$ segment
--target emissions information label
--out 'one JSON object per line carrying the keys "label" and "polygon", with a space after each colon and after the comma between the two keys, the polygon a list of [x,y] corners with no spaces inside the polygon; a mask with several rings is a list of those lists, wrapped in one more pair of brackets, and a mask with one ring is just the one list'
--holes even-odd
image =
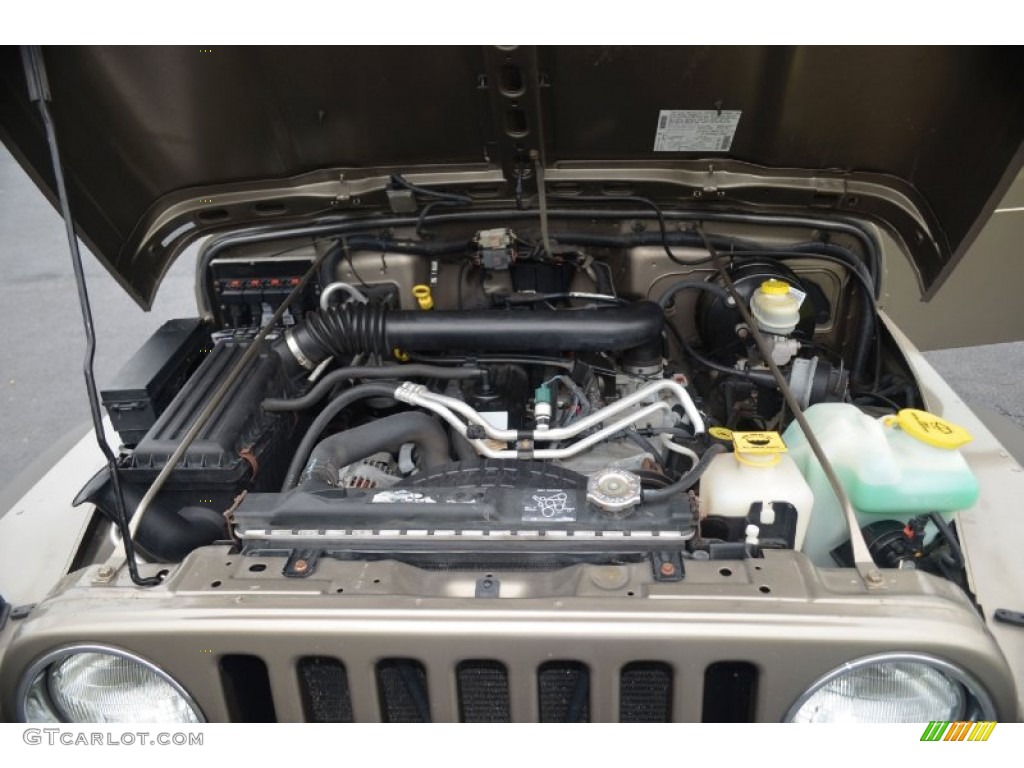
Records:
{"label": "emissions information label", "polygon": [[741,115],[741,110],[660,110],[654,146],[655,152],[724,152],[730,149]]}

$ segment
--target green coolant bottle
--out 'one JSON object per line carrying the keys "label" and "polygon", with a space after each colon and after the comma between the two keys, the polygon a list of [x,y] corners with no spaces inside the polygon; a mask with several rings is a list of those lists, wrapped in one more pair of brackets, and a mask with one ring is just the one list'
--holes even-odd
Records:
{"label": "green coolant bottle", "polygon": [[[979,486],[958,448],[973,439],[965,430],[932,414],[914,409],[905,409],[893,416],[874,419],[852,404],[824,403],[811,406],[804,412],[809,424],[834,468],[855,509],[861,526],[885,519],[907,522],[914,516],[935,511],[950,519],[956,511],[972,506],[978,498]],[[802,550],[815,564],[825,567],[835,567],[830,551],[849,539],[845,518],[838,500],[798,424],[794,421],[783,435],[789,453],[810,487],[814,496],[813,508]]]}

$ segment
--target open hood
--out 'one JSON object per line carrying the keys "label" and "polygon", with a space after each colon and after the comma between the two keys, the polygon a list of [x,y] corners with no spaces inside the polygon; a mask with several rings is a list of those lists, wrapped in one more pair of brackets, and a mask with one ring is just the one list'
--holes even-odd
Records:
{"label": "open hood", "polygon": [[[55,48],[44,51],[48,82],[76,228],[89,247],[142,306],[149,307],[163,275],[183,247],[203,233],[293,219],[349,215],[386,207],[388,174],[398,171],[415,180],[464,188],[486,182],[492,196],[481,205],[512,198],[516,176],[534,151],[544,165],[548,184],[637,190],[667,205],[862,216],[885,226],[906,246],[925,296],[933,294],[969,246],[1024,160],[1024,48],[703,48],[577,47],[181,48]],[[0,135],[49,199],[54,200],[52,172],[39,110],[30,100],[19,49],[4,49],[0,56]]]}

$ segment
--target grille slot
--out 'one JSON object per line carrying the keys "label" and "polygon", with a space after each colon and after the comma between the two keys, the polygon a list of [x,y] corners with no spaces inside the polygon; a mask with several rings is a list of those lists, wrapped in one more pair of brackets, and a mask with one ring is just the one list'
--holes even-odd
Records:
{"label": "grille slot", "polygon": [[671,666],[662,662],[642,661],[628,664],[621,669],[620,676],[620,722],[670,722],[673,685],[673,671]]}
{"label": "grille slot", "polygon": [[298,660],[297,669],[303,701],[303,708],[308,722],[325,723],[347,723],[354,722],[351,697],[345,666],[339,660],[328,657],[305,657]]}
{"label": "grille slot", "polygon": [[589,722],[590,670],[585,664],[574,661],[553,661],[542,664],[538,669],[538,678],[540,713],[540,722]]}
{"label": "grille slot", "polygon": [[758,675],[757,668],[749,662],[725,661],[711,664],[706,668],[704,678],[703,715],[702,721],[708,723],[743,723],[754,722],[754,714]]}
{"label": "grille slot", "polygon": [[232,722],[276,722],[276,715],[266,663],[258,656],[237,654],[222,656],[219,664],[223,688],[228,709]]}
{"label": "grille slot", "polygon": [[457,675],[460,717],[463,722],[510,722],[509,685],[507,668],[502,662],[491,660],[470,660],[459,663],[457,667]]}
{"label": "grille slot", "polygon": [[381,660],[376,667],[378,691],[381,704],[381,717],[384,722],[431,722],[431,717],[425,667],[419,661],[405,658],[390,658]]}
{"label": "grille slot", "polygon": [[[509,668],[499,659],[465,659],[455,664],[453,685],[459,721],[468,723],[513,722]],[[618,671],[618,721],[626,723],[672,722],[676,691],[676,668],[669,662],[645,660],[625,663]],[[310,655],[298,658],[294,667],[304,720],[316,723],[355,723],[352,691],[345,663],[336,657]],[[382,723],[433,722],[426,665],[413,658],[393,657],[379,660],[374,667]],[[759,674],[756,664],[739,661],[725,661],[709,664],[704,671],[702,722],[733,723],[755,722]],[[586,663],[574,660],[556,660],[540,664],[536,670],[540,722],[591,722],[592,671]],[[238,654],[220,657],[219,670],[230,720],[234,722],[277,722],[267,665],[259,656]]]}

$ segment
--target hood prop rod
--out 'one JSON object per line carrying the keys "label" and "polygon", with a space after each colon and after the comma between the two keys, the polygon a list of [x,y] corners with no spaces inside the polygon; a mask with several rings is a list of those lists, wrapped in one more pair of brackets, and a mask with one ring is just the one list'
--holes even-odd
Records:
{"label": "hood prop rod", "polygon": [[832,465],[811,428],[798,401],[776,363],[759,328],[742,298],[738,293],[722,259],[701,226],[697,225],[696,230],[711,258],[713,264],[755,341],[763,361],[768,367],[777,385],[805,436],[809,446],[820,464],[843,510],[850,536],[854,565],[866,587],[871,590],[881,590],[886,588],[884,577],[873,560],[862,533],[850,500]]}
{"label": "hood prop rod", "polygon": [[545,172],[543,160],[538,150],[531,150],[530,155],[535,167],[535,177],[539,207],[542,242],[545,253],[550,257],[554,255],[551,249],[547,201]]}
{"label": "hood prop rod", "polygon": [[96,345],[94,325],[81,256],[75,231],[57,142],[55,125],[48,106],[50,95],[41,48],[37,46],[27,46],[22,49],[23,64],[27,75],[30,100],[37,102],[43,121],[53,166],[55,186],[66,231],[86,339],[86,351],[83,367],[93,428],[98,445],[106,460],[114,491],[116,524],[121,534],[130,577],[134,584],[144,587],[156,586],[162,580],[158,577],[144,577],[140,575],[126,512],[116,457],[105,437],[93,367]]}
{"label": "hood prop rod", "polygon": [[302,294],[309,283],[319,272],[321,266],[327,257],[335,251],[346,247],[343,239],[320,253],[292,290],[253,339],[239,360],[230,370],[215,390],[149,487],[139,503],[130,524],[128,540],[136,535],[142,524],[143,517],[189,448],[209,421],[214,415],[237,381],[265,347],[267,337],[277,329],[285,312]]}

